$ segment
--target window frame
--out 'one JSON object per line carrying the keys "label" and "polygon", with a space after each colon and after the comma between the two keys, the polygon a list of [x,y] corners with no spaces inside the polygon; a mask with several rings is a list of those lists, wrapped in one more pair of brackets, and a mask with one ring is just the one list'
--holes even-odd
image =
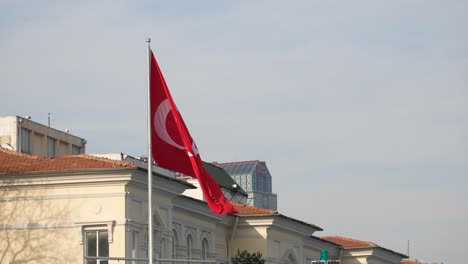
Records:
{"label": "window frame", "polygon": [[[103,226],[89,226],[91,227],[87,227],[83,228],[82,234],[83,238],[83,253],[84,263],[87,264],[108,264],[108,260],[88,260],[84,258],[87,257],[109,257],[109,230]],[[95,244],[96,248],[95,250],[96,252],[96,256],[92,256],[88,255],[88,238],[87,234],[91,234],[94,233],[96,238]],[[100,244],[101,246],[100,238],[105,238],[105,242],[107,242],[107,254],[103,254],[100,250]],[[100,236],[101,232],[105,234],[105,236]]]}
{"label": "window frame", "polygon": [[193,239],[191,234],[188,234],[186,240],[186,259],[190,260],[192,259],[193,247]]}
{"label": "window frame", "polygon": [[[174,228],[172,231],[172,242],[171,255],[172,259],[177,259],[177,251],[178,241],[177,232]],[[171,262],[174,263],[178,263],[176,262]]]}
{"label": "window frame", "polygon": [[46,143],[46,154],[45,156],[49,158],[55,157],[56,151],[56,144],[57,140],[54,138],[47,136]]}
{"label": "window frame", "polygon": [[20,146],[20,152],[22,153],[31,154],[31,136],[32,130],[22,127],[21,126],[20,133],[20,141],[21,139]]}
{"label": "window frame", "polygon": [[116,222],[117,221],[114,220],[110,221],[100,221],[92,222],[94,221],[86,222],[74,222],[74,225],[79,226],[81,230],[80,235],[80,245],[83,245],[83,263],[87,263],[87,261],[84,257],[86,256],[85,253],[85,232],[87,231],[100,230],[106,230],[108,234],[107,240],[109,244],[113,242],[113,233]]}
{"label": "window frame", "polygon": [[159,249],[158,255],[159,259],[163,259],[165,256],[165,250],[166,239],[163,237],[162,236],[159,240],[158,251]]}
{"label": "window frame", "polygon": [[[130,254],[132,258],[137,258],[138,256],[139,232],[136,230],[132,230],[131,233],[131,241]],[[132,264],[136,264],[138,263],[134,260],[132,260]]]}
{"label": "window frame", "polygon": [[74,155],[78,155],[81,154],[81,147],[76,145],[72,144],[72,153],[70,154]]}
{"label": "window frame", "polygon": [[206,237],[202,239],[201,246],[201,260],[206,260],[208,259],[209,245],[208,239]]}

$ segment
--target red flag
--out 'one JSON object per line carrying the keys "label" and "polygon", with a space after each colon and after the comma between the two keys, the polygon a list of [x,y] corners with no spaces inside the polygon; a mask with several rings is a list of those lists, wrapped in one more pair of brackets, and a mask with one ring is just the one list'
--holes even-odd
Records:
{"label": "red flag", "polygon": [[150,80],[151,113],[152,153],[157,164],[165,168],[173,170],[198,179],[206,201],[211,210],[217,214],[237,213],[233,206],[224,196],[218,184],[206,170],[203,165],[195,143],[191,137],[187,128],[173,100],[161,71],[152,52],[151,53]]}

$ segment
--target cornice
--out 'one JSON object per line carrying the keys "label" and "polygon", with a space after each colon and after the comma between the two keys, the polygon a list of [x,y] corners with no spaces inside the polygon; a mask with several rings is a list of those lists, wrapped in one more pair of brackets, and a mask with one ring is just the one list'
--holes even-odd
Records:
{"label": "cornice", "polygon": [[378,246],[373,247],[353,248],[348,249],[344,249],[344,256],[363,257],[373,257],[381,259],[388,261],[394,261],[399,260],[396,262],[400,263],[398,262],[405,257],[406,257],[406,255]]}
{"label": "cornice", "polygon": [[289,218],[285,218],[280,215],[242,215],[240,219],[239,226],[264,226],[273,230],[277,229],[283,231],[285,231],[307,237],[311,236],[318,229],[290,220]]}
{"label": "cornice", "polygon": [[[130,184],[141,189],[147,189],[147,176],[146,171],[136,168],[101,168],[99,169],[94,169],[59,171],[33,172],[25,173],[0,175],[0,188],[5,186],[12,187],[20,187],[28,189],[43,188],[55,188],[58,186],[75,186],[79,187],[102,186],[104,183],[106,186]],[[162,194],[166,194],[174,197],[180,196],[182,192],[189,188],[194,188],[193,186],[182,181],[157,174],[152,174],[155,179],[153,183],[153,191]]]}
{"label": "cornice", "polygon": [[128,193],[124,192],[104,192],[102,193],[96,193],[74,194],[63,194],[51,195],[17,196],[8,196],[0,197],[0,201],[11,201],[32,200],[46,200],[69,199],[75,199],[92,198],[96,198],[119,197],[123,197],[128,195]]}
{"label": "cornice", "polygon": [[399,263],[404,257],[408,257],[407,256],[401,253],[400,253],[380,247],[377,247],[374,252],[374,256],[373,254],[372,258],[378,258],[384,260],[389,261],[393,263]]}
{"label": "cornice", "polygon": [[304,247],[307,247],[312,248],[318,250],[322,249],[326,249],[330,251],[333,250],[339,251],[341,248],[341,246],[340,245],[336,245],[330,242],[319,238],[314,236],[307,236],[309,237],[305,237],[303,241],[304,245]]}
{"label": "cornice", "polygon": [[0,175],[0,187],[5,186],[28,186],[28,187],[49,185],[50,186],[54,185],[87,184],[101,184],[105,182],[109,183],[113,182],[130,181],[132,174],[137,171],[135,168],[106,168],[104,169],[92,169],[80,170],[35,172],[16,174],[8,174]]}
{"label": "cornice", "polygon": [[215,220],[217,222],[221,221],[222,216],[212,213],[205,202],[198,200],[185,196],[180,196],[174,199],[173,206],[173,212],[180,211],[189,213],[195,217],[203,219],[207,221],[211,221]]}
{"label": "cornice", "polygon": [[[152,175],[158,177],[153,179],[153,192],[156,192],[160,194],[165,194],[169,196],[176,197],[180,196],[185,190],[191,188],[190,186],[182,184],[167,177],[158,175]],[[144,191],[147,191],[147,175],[145,171],[140,170],[136,170],[132,177],[132,181],[128,184],[137,188]]]}

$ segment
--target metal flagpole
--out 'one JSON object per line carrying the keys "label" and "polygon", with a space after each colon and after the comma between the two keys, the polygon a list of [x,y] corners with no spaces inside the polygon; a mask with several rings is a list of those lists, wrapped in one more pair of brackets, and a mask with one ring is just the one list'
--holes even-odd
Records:
{"label": "metal flagpole", "polygon": [[150,43],[151,39],[147,37],[146,43],[147,41],[148,65],[148,87],[147,124],[148,132],[147,130],[148,138],[148,164],[147,168],[148,174],[148,254],[149,264],[153,264],[153,237],[152,202],[152,151],[151,128],[151,100],[150,85],[151,63],[151,56]]}

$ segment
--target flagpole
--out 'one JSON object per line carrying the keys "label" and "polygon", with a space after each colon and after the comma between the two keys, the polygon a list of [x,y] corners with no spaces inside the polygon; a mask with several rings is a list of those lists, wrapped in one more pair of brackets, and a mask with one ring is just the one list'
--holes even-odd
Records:
{"label": "flagpole", "polygon": [[153,219],[152,212],[152,149],[151,126],[151,100],[150,85],[151,63],[151,56],[150,43],[151,39],[147,37],[146,44],[147,42],[148,64],[148,90],[147,115],[147,119],[148,151],[148,164],[147,168],[148,174],[148,254],[149,264],[153,264],[153,222],[152,217]]}

